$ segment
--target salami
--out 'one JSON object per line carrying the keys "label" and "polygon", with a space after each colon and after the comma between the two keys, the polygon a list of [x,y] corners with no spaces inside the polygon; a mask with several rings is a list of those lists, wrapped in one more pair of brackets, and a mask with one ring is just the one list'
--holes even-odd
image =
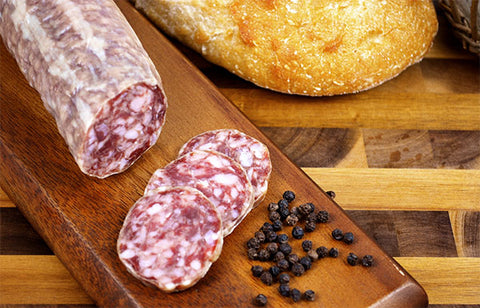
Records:
{"label": "salami", "polygon": [[147,185],[145,193],[147,193],[151,190],[166,186],[188,186],[193,187],[201,191],[217,208],[221,216],[223,225],[223,235],[226,236],[231,233],[234,229],[252,209],[253,205],[253,190],[250,182],[245,172],[241,166],[232,159],[225,155],[215,151],[194,150],[178,158],[161,169],[156,170]]}
{"label": "salami", "polygon": [[79,167],[84,173],[101,178],[124,171],[156,142],[164,123],[167,105],[160,77],[153,64],[130,25],[112,0],[39,0],[1,0],[0,5],[0,33],[5,44],[15,58],[22,72],[32,87],[38,91],[46,108],[55,118],[58,129]]}
{"label": "salami", "polygon": [[138,200],[130,210],[126,217],[118,238],[117,247],[119,257],[130,273],[146,284],[155,286],[166,292],[180,291],[193,285],[201,279],[207,272],[212,264],[220,255],[223,243],[221,219],[214,205],[198,190],[188,187],[172,187],[170,188],[153,190]]}
{"label": "salami", "polygon": [[267,191],[269,178],[272,170],[272,166],[268,149],[265,145],[256,139],[234,129],[221,129],[219,130],[207,131],[190,139],[180,150],[179,155],[183,155],[193,150],[214,150],[222,153],[232,158],[240,164],[245,170],[253,186],[256,204],[262,201]]}

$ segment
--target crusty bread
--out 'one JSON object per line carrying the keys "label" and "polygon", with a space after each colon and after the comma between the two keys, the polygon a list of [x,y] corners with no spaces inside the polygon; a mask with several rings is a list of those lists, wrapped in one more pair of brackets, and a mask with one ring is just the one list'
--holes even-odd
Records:
{"label": "crusty bread", "polygon": [[421,60],[430,47],[438,27],[434,6],[430,0],[285,0],[133,0],[136,6],[166,33],[202,54],[206,59],[259,86],[282,92],[313,96],[332,95],[358,92],[378,85],[396,76],[407,67]]}

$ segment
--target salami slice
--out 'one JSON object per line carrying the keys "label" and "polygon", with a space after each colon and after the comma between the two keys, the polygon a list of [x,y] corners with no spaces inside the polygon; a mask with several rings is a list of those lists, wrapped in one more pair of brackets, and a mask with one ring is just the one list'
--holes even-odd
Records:
{"label": "salami slice", "polygon": [[5,44],[15,58],[21,70],[31,86],[39,92],[46,108],[55,118],[58,129],[79,167],[84,173],[101,178],[121,172],[127,168],[155,143],[163,126],[167,105],[160,77],[133,30],[112,0],[44,0],[40,1],[20,0],[1,0],[0,5],[0,33]]}
{"label": "salami slice", "polygon": [[241,166],[232,159],[225,155],[214,151],[203,151],[199,150],[190,152],[178,158],[163,168],[155,171],[146,187],[146,193],[151,190],[164,186],[188,186],[193,187],[201,191],[217,208],[221,216],[223,225],[223,235],[226,236],[231,233],[234,229],[252,209],[253,205],[253,190],[245,172]]}
{"label": "salami slice", "polygon": [[153,190],[138,200],[130,210],[126,217],[117,242],[117,248],[119,257],[130,273],[146,284],[153,285],[166,292],[180,291],[197,283],[207,272],[212,264],[220,255],[223,243],[221,219],[214,205],[198,190],[188,187],[173,187],[169,188]]}
{"label": "salami slice", "polygon": [[272,170],[272,166],[268,149],[265,145],[256,139],[234,129],[221,129],[219,130],[207,131],[190,139],[180,150],[179,155],[183,155],[193,150],[214,150],[222,153],[234,159],[245,169],[254,189],[255,200],[256,204],[262,201],[268,189],[268,181]]}

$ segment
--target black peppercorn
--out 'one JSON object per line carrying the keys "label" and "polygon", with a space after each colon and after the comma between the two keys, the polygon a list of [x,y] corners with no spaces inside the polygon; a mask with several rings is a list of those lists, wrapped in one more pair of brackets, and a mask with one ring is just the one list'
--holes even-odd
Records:
{"label": "black peppercorn", "polygon": [[316,249],[316,250],[319,259],[327,257],[329,252],[328,248],[324,246],[321,246]]}
{"label": "black peppercorn", "polygon": [[283,229],[283,225],[281,221],[282,220],[276,220],[272,222],[273,230],[276,232],[281,231]]}
{"label": "black peppercorn", "polygon": [[358,256],[357,256],[353,253],[349,253],[349,255],[347,257],[347,263],[352,266],[353,266],[357,265],[358,261]]}
{"label": "black peppercorn", "polygon": [[258,250],[254,248],[249,248],[247,254],[248,254],[248,258],[252,260],[257,260],[258,258]]}
{"label": "black peppercorn", "polygon": [[296,227],[293,227],[292,231],[292,235],[295,239],[299,239],[303,238],[304,234],[304,233],[303,229],[299,226],[294,226]]}
{"label": "black peppercorn", "polygon": [[277,251],[274,256],[273,259],[274,262],[278,262],[280,260],[285,259],[285,255],[280,251]]}
{"label": "black peppercorn", "polygon": [[304,266],[302,264],[298,263],[294,263],[291,267],[291,271],[294,276],[300,276],[304,274],[305,270]]}
{"label": "black peppercorn", "polygon": [[304,240],[302,243],[302,249],[306,252],[310,251],[312,248],[313,244],[311,240]]}
{"label": "black peppercorn", "polygon": [[312,249],[307,252],[307,256],[313,261],[311,262],[317,261],[319,258],[319,256],[317,252],[315,251],[317,250]]}
{"label": "black peppercorn", "polygon": [[263,231],[257,231],[254,236],[259,242],[260,243],[264,243],[265,241],[265,233],[264,235]]}
{"label": "black peppercorn", "polygon": [[282,273],[278,276],[278,280],[280,284],[286,284],[290,282],[290,276],[286,273]]}
{"label": "black peppercorn", "polygon": [[273,284],[273,278],[272,274],[268,271],[263,271],[260,277],[260,279],[264,284],[269,286]]}
{"label": "black peppercorn", "polygon": [[283,197],[286,201],[290,203],[291,202],[295,199],[295,195],[293,191],[288,191],[288,190],[283,193]]}
{"label": "black peppercorn", "polygon": [[332,248],[328,251],[330,252],[328,253],[330,257],[337,258],[339,254],[339,252],[337,248]]}
{"label": "black peppercorn", "polygon": [[283,199],[279,200],[278,203],[279,209],[285,208],[288,209],[289,205],[287,200]]}
{"label": "black peppercorn", "polygon": [[304,270],[308,270],[311,269],[312,265],[312,262],[310,258],[308,257],[302,257],[299,261],[299,263],[306,269]]}
{"label": "black peppercorn", "polygon": [[280,244],[283,244],[288,242],[289,238],[287,234],[281,233],[283,234],[278,234],[277,238],[277,242]]}
{"label": "black peppercorn", "polygon": [[254,300],[254,305],[259,306],[265,306],[267,303],[267,297],[265,295],[261,294],[260,294],[256,296]]}
{"label": "black peppercorn", "polygon": [[269,203],[268,208],[268,209],[271,213],[271,211],[276,211],[280,208],[279,207],[278,203],[272,202],[273,203]]}
{"label": "black peppercorn", "polygon": [[278,249],[286,256],[288,256],[292,251],[292,246],[291,248],[290,244],[286,243],[281,243],[283,244],[280,244]]}
{"label": "black peppercorn", "polygon": [[328,222],[329,218],[329,213],[326,211],[322,211],[324,210],[320,211],[316,214],[316,222],[319,223],[324,223]]}
{"label": "black peppercorn", "polygon": [[264,270],[262,266],[256,265],[251,267],[251,271],[254,277],[260,277]]}
{"label": "black peppercorn", "polygon": [[289,254],[286,258],[291,265],[292,265],[299,262],[299,258],[297,254],[291,253],[293,254]]}
{"label": "black peppercorn", "polygon": [[279,275],[281,271],[279,267],[274,265],[269,268],[269,271],[273,278],[275,278]]}
{"label": "black peppercorn", "polygon": [[290,213],[293,214],[299,218],[300,221],[303,217],[298,207],[294,206],[290,209]]}
{"label": "black peppercorn", "polygon": [[335,192],[333,191],[327,191],[326,193],[330,198],[334,199],[336,196]]}
{"label": "black peppercorn", "polygon": [[337,228],[333,230],[331,234],[334,239],[339,241],[343,240],[344,234],[343,236],[343,231]]}
{"label": "black peppercorn", "polygon": [[259,250],[258,251],[258,260],[262,261],[266,261],[269,260],[270,256],[270,255],[266,249],[261,249]]}
{"label": "black peppercorn", "polygon": [[281,216],[279,212],[275,211],[271,211],[270,213],[269,211],[269,217],[270,221],[274,222],[274,221],[282,219],[281,218]]}
{"label": "black peppercorn", "polygon": [[288,208],[280,208],[278,211],[278,212],[280,215],[281,220],[285,220],[290,214],[290,212]]}
{"label": "black peppercorn", "polygon": [[268,231],[273,231],[273,227],[272,224],[271,224],[267,222],[265,222],[260,229],[260,231],[263,231],[264,233]]}
{"label": "black peppercorn", "polygon": [[305,224],[305,232],[312,232],[316,229],[316,225],[315,221],[307,221]]}
{"label": "black peppercorn", "polygon": [[313,213],[308,214],[305,219],[308,223],[308,221],[316,222],[317,218],[317,214],[315,212],[311,212]]}
{"label": "black peppercorn", "polygon": [[285,297],[289,297],[290,295],[290,288],[288,284],[280,284],[280,286],[278,288],[279,293],[283,296]]}
{"label": "black peppercorn", "polygon": [[303,297],[305,300],[310,301],[314,301],[315,299],[315,292],[311,290],[308,290],[304,292]]}
{"label": "black peppercorn", "polygon": [[290,293],[290,297],[292,298],[294,302],[297,302],[301,300],[302,293],[301,295],[301,293],[298,289],[294,288],[295,289],[291,289]]}
{"label": "black peppercorn", "polygon": [[277,265],[281,271],[288,271],[290,267],[290,266],[289,262],[285,259],[282,259],[277,262]]}
{"label": "black peppercorn", "polygon": [[269,243],[266,247],[266,249],[270,256],[274,256],[277,253],[278,249],[278,244],[276,243]]}
{"label": "black peppercorn", "polygon": [[346,232],[343,237],[343,241],[348,244],[352,244],[354,240],[354,236],[352,232]]}
{"label": "black peppercorn", "polygon": [[264,232],[265,234],[266,240],[264,241],[269,242],[275,242],[277,239],[277,233],[274,231],[273,230]]}
{"label": "black peppercorn", "polygon": [[287,225],[292,226],[296,225],[298,223],[299,219],[296,215],[292,214],[291,214],[286,217],[285,221]]}
{"label": "black peppercorn", "polygon": [[301,205],[300,204],[299,209],[303,216],[307,216],[315,210],[315,205],[312,203],[305,203]]}
{"label": "black peppercorn", "polygon": [[254,237],[255,238],[250,238],[247,243],[247,247],[250,248],[258,249],[260,248],[260,244],[261,244],[259,240],[258,239]]}
{"label": "black peppercorn", "polygon": [[365,267],[371,267],[373,264],[373,256],[369,255],[365,255],[362,259],[362,265]]}

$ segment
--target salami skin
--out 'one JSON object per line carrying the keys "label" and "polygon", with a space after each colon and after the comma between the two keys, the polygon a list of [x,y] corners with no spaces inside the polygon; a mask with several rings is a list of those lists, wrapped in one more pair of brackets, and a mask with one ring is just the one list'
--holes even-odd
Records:
{"label": "salami skin", "polygon": [[194,137],[184,144],[179,153],[180,156],[185,154],[193,150],[214,150],[222,153],[230,157],[239,163],[245,170],[253,186],[256,204],[260,203],[264,198],[268,188],[268,181],[272,170],[272,166],[268,149],[265,145],[256,139],[234,129],[219,129],[205,132]]}
{"label": "salami skin", "polygon": [[79,167],[84,173],[101,178],[121,172],[127,168],[155,143],[164,124],[167,105],[160,77],[153,64],[134,32],[114,2],[110,0],[0,0],[0,33],[5,44],[15,58],[19,67],[32,87],[38,91],[46,108],[55,118],[58,129]]}
{"label": "salami skin", "polygon": [[153,190],[138,200],[127,215],[117,241],[117,250],[119,257],[130,273],[146,284],[155,286],[164,291],[171,292],[183,290],[197,283],[207,272],[213,262],[217,260],[221,252],[223,243],[221,218],[214,205],[198,190],[188,187],[169,187],[171,188]]}
{"label": "salami skin", "polygon": [[226,236],[231,233],[234,229],[250,211],[253,207],[253,189],[244,169],[230,157],[215,151],[194,150],[178,158],[161,169],[156,170],[147,185],[145,192],[147,193],[152,190],[162,187],[177,186],[187,186],[196,188],[204,194],[217,208],[221,216],[223,225],[223,235]]}

